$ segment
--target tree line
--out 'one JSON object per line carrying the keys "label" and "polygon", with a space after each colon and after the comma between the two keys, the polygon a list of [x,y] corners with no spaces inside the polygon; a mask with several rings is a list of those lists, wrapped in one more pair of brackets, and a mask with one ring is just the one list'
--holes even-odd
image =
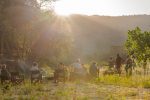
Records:
{"label": "tree line", "polygon": [[133,30],[129,30],[128,33],[128,37],[125,44],[127,52],[130,56],[133,56],[138,63],[138,64],[142,63],[147,62],[150,60],[150,32],[146,31],[143,32],[139,27],[137,27]]}
{"label": "tree line", "polygon": [[69,36],[65,33],[56,31],[59,29],[49,29],[52,24],[54,19],[56,18],[54,13],[53,12],[53,8],[46,10],[41,9],[41,7],[48,5],[50,5],[52,8],[51,3],[52,3],[57,0],[0,0],[0,55],[1,59],[9,59],[22,60],[31,62],[36,60],[41,62],[42,63],[52,63],[61,60],[66,60],[66,57],[70,56],[69,55],[69,42],[70,44]]}

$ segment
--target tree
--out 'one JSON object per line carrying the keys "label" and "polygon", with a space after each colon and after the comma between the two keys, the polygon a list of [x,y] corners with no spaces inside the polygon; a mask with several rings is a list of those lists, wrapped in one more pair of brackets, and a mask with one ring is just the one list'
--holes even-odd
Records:
{"label": "tree", "polygon": [[[40,7],[39,9],[39,5],[37,1],[37,0],[1,0],[0,3],[0,34],[1,32],[0,37],[1,37],[0,39],[1,57],[4,58],[10,59],[14,56],[14,52],[16,53],[15,56],[19,59],[21,58],[22,60],[25,50],[26,52],[25,47],[26,49],[25,45],[27,42],[27,34],[31,33],[31,27],[27,29],[26,25],[27,26],[33,26],[32,20],[39,16],[39,15],[41,12]],[[29,14],[30,16],[26,15]],[[29,39],[28,41],[30,41]]]}
{"label": "tree", "polygon": [[50,10],[48,11],[41,9],[42,7],[46,5],[50,5],[51,7],[51,2],[56,1],[54,0],[0,0],[0,50],[1,58],[21,60],[26,61],[29,63],[33,61],[37,61],[44,63],[50,63],[48,62],[54,63],[52,64],[57,63],[61,61],[66,62],[69,58],[69,54],[71,46],[71,42],[70,37],[67,33],[63,32],[60,32],[60,30],[56,29],[60,27],[51,28],[53,23],[55,24],[55,23],[57,19],[53,14],[52,9],[48,9]]}
{"label": "tree", "polygon": [[138,27],[133,30],[129,30],[128,33],[128,39],[127,39],[125,44],[127,51],[129,55],[134,55],[136,59],[139,63],[145,61],[150,60],[150,32],[144,31],[146,32],[142,32],[140,28]]}

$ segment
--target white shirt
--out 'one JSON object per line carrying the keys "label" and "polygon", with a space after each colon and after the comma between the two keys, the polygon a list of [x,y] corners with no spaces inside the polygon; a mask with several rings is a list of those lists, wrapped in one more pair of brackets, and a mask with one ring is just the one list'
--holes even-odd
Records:
{"label": "white shirt", "polygon": [[32,66],[30,70],[32,71],[36,71],[39,70],[38,66]]}

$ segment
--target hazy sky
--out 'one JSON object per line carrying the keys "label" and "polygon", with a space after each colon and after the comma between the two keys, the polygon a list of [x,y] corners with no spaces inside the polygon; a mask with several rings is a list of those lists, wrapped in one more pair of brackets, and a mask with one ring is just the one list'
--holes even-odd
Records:
{"label": "hazy sky", "polygon": [[125,15],[142,14],[150,14],[150,0],[60,0],[56,2],[55,2],[54,6],[55,8],[55,12],[60,15],[64,15],[77,14],[96,15],[108,15],[112,16]]}

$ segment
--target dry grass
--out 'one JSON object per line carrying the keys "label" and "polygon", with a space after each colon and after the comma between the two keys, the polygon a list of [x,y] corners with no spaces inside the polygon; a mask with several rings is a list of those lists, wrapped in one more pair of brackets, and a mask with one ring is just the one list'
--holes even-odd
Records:
{"label": "dry grass", "polygon": [[[4,92],[1,88],[0,92],[0,96],[1,100],[129,100],[139,99],[148,100],[150,99],[150,90],[148,89],[143,88],[142,84],[148,84],[149,87],[149,83],[143,83],[141,82],[146,82],[145,80],[150,78],[137,78],[140,79],[138,82],[136,77],[130,78],[121,77],[115,76],[106,76],[95,80],[87,81],[77,80],[79,81],[63,83],[55,84],[52,82],[51,81],[40,84],[33,85],[27,80],[24,84],[16,86],[10,86],[9,89]],[[2,89],[3,87],[4,86],[0,86]],[[140,81],[140,80],[144,80],[145,81]]]}

